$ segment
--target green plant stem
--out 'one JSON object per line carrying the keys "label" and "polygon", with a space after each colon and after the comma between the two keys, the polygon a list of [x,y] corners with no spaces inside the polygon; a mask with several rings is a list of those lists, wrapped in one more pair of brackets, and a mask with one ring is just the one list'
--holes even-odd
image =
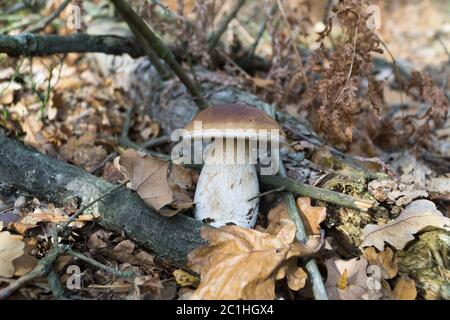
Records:
{"label": "green plant stem", "polygon": [[[314,296],[316,300],[328,300],[328,295],[321,275],[316,261],[315,259],[308,259],[305,264],[305,266],[308,272],[310,283],[311,281]],[[294,195],[290,192],[287,192],[284,194],[284,198],[287,205],[289,215],[293,221],[296,227],[296,237],[298,241],[302,243],[306,243],[308,239],[308,235],[307,234],[296,203]],[[280,160],[280,175],[285,178],[287,178],[286,170],[283,162]]]}
{"label": "green plant stem", "polygon": [[[294,181],[285,176],[281,175],[282,176],[260,176],[260,182],[264,184],[276,187],[286,187],[286,190],[295,194],[309,197],[315,199],[335,204],[344,207],[368,211],[366,210],[373,206],[373,202],[365,199],[356,199],[349,195],[344,194],[304,184],[298,181]],[[280,169],[281,171],[281,164]]]}

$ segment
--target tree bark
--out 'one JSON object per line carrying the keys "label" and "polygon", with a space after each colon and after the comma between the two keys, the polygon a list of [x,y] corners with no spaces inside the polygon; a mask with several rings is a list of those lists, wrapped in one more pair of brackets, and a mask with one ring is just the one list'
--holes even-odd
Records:
{"label": "tree bark", "polygon": [[[61,205],[76,200],[81,205],[85,204],[109,190],[113,185],[92,175],[80,168],[51,158],[13,139],[8,138],[0,129],[0,193],[4,193],[10,190],[14,190]],[[185,215],[179,215],[169,218],[163,217],[143,203],[137,194],[125,188],[121,188],[94,205],[91,210],[100,215],[98,222],[104,227],[119,232],[125,231],[128,237],[141,243],[162,258],[167,257],[173,262],[183,264],[185,263],[187,254],[193,249],[205,244],[200,235],[200,230],[203,224]]]}
{"label": "tree bark", "polygon": [[0,35],[0,52],[8,54],[10,56],[46,56],[55,54],[78,53],[98,52],[115,55],[128,54],[132,57],[138,57],[146,55],[134,38],[123,37],[112,35],[100,35],[76,34],[64,36],[52,35],[39,35],[28,33],[14,36],[6,35]]}

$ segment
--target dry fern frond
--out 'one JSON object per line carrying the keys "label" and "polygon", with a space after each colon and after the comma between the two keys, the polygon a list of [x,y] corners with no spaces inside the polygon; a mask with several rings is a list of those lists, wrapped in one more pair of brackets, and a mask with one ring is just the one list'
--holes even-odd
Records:
{"label": "dry fern frond", "polygon": [[[354,124],[354,117],[360,108],[360,102],[357,97],[363,79],[367,79],[369,88],[367,92],[370,104],[378,110],[383,103],[381,83],[377,82],[372,75],[373,64],[371,54],[374,52],[383,53],[379,46],[380,42],[377,35],[368,26],[367,21],[370,16],[367,12],[367,5],[366,1],[341,0],[331,9],[345,34],[343,42],[337,43],[329,60],[328,67],[326,64],[319,72],[319,77],[309,94],[315,97],[312,107],[318,112],[313,119],[318,130],[326,135],[329,141],[336,144],[342,143],[346,144],[352,141],[352,135]],[[320,51],[326,52],[324,42],[325,38],[329,37],[333,27],[333,18],[330,18],[324,31],[320,32],[318,40],[321,44]]]}

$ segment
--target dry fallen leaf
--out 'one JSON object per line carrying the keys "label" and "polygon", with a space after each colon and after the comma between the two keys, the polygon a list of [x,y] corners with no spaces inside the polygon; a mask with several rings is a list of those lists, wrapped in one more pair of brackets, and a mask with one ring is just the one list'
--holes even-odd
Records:
{"label": "dry fallen leaf", "polygon": [[288,283],[288,287],[292,290],[297,291],[301,289],[305,286],[307,278],[308,278],[307,273],[301,268],[296,265],[295,260],[292,260],[292,261],[289,265],[286,276]]}
{"label": "dry fallen leaf", "polygon": [[307,197],[299,197],[297,200],[297,205],[300,209],[301,215],[303,219],[307,233],[309,234],[320,235],[320,223],[326,219],[326,207],[317,207],[311,206],[311,198]]}
{"label": "dry fallen leaf", "polygon": [[120,167],[119,169],[130,181],[131,188],[136,191],[146,204],[152,207],[156,210],[160,209],[164,206],[172,202],[173,198],[173,192],[168,183],[167,177],[168,175],[168,163],[160,160],[149,157],[143,157],[139,153],[132,149],[127,149],[120,157],[119,161]]}
{"label": "dry fallen leaf", "polygon": [[[193,202],[189,195],[186,193],[185,189],[192,187],[192,181],[190,172],[182,167],[173,165],[169,174],[168,171],[168,162],[156,159],[140,154],[132,149],[127,149],[115,162],[119,169],[126,177],[130,179],[131,188],[135,190],[144,201],[148,205],[152,206],[155,210],[159,210],[162,215],[167,216],[172,216],[181,211],[186,210],[192,207]],[[170,207],[160,209],[168,204]]]}
{"label": "dry fallen leaf", "polygon": [[396,260],[394,256],[394,253],[391,248],[387,248],[382,252],[377,253],[374,247],[369,247],[364,250],[363,256],[368,260],[370,265],[376,265],[380,267],[383,271],[383,279],[391,279],[395,277],[398,272],[398,268]]}
{"label": "dry fallen leaf", "polygon": [[415,300],[417,293],[416,286],[414,280],[405,275],[405,276],[400,277],[400,278],[397,282],[394,288],[393,293],[396,300]]}
{"label": "dry fallen leaf", "polygon": [[67,141],[60,149],[60,153],[63,158],[67,161],[73,162],[78,165],[82,165],[88,171],[104,160],[107,155],[105,148],[102,146],[95,146],[96,138],[95,126],[89,130],[83,133],[80,137],[72,136]]}
{"label": "dry fallen leaf", "polygon": [[13,261],[13,263],[15,271],[14,276],[19,276],[19,277],[24,275],[31,271],[37,265],[38,261],[39,260],[34,257],[29,253],[37,246],[37,241],[33,238],[28,238],[24,240],[25,245],[24,250],[24,254],[18,258]]}
{"label": "dry fallen leaf", "polygon": [[450,230],[450,219],[443,216],[441,212],[437,210],[435,204],[428,200],[416,200],[408,205],[398,217],[393,221],[381,226],[375,225],[367,225],[363,230],[363,238],[362,247],[373,246],[383,252],[385,240],[399,250],[402,250],[408,242],[414,239],[413,235],[428,227],[441,228],[441,229]]}
{"label": "dry fallen leaf", "polygon": [[112,251],[112,256],[120,262],[125,263],[129,263],[131,264],[149,268],[153,268],[155,266],[154,261],[154,256],[150,254],[143,250],[141,250],[136,254],[132,254],[135,249],[135,245],[132,241],[128,240],[124,240],[117,244]]}
{"label": "dry fallen leaf", "polygon": [[107,231],[103,229],[99,229],[90,235],[87,244],[90,249],[98,250],[99,249],[103,249],[107,247],[107,243],[106,243],[113,233]]}
{"label": "dry fallen leaf", "polygon": [[325,261],[328,275],[325,285],[330,299],[333,300],[364,300],[367,293],[367,285],[368,281],[367,272],[367,260],[363,258],[357,258],[347,261],[336,258],[332,258]]}
{"label": "dry fallen leaf", "polygon": [[279,222],[279,227],[275,235],[265,232],[228,225],[217,229],[204,227],[201,233],[203,238],[209,241],[210,246],[199,248],[190,253],[188,257],[188,266],[201,275],[200,285],[190,298],[195,299],[275,299],[275,281],[287,277],[292,286],[297,288],[302,287],[304,275],[295,264],[298,257],[310,255],[318,250],[322,242],[319,237],[311,237],[307,244],[303,245],[295,241],[295,226],[291,220],[283,218]]}
{"label": "dry fallen leaf", "polygon": [[6,277],[8,278],[13,276],[15,271],[13,261],[23,255],[24,251],[25,243],[20,239],[11,235],[9,231],[0,232],[0,277]]}

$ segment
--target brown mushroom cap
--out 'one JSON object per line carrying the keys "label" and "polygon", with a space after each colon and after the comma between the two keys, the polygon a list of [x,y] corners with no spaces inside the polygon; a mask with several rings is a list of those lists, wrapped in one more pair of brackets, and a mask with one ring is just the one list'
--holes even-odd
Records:
{"label": "brown mushroom cap", "polygon": [[[217,137],[215,136],[230,137],[227,135],[223,135],[226,130],[234,137],[239,138],[239,135],[233,135],[231,130],[245,130],[252,129],[257,131],[260,130],[267,130],[269,134],[271,134],[271,139],[277,139],[282,142],[286,136],[279,126],[277,122],[264,112],[257,108],[242,104],[222,104],[210,107],[202,111],[185,127],[186,133],[186,137],[196,137],[201,135],[204,137]],[[200,132],[195,131],[194,122],[201,121],[202,125],[202,129]],[[278,134],[273,135],[270,130],[277,130]]]}

